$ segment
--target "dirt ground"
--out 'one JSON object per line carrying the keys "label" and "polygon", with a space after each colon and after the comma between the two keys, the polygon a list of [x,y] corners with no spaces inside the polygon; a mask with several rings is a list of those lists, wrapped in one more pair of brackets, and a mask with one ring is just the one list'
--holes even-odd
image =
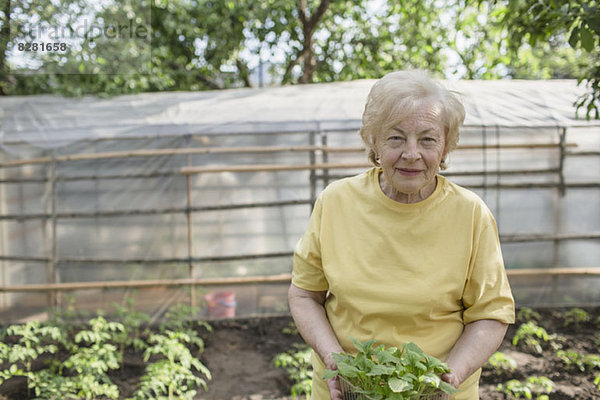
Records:
{"label": "dirt ground", "polygon": [[[252,400],[281,398],[289,396],[290,383],[283,371],[274,367],[273,362],[275,355],[292,347],[292,343],[301,343],[300,337],[282,334],[282,330],[292,321],[288,316],[271,319],[258,319],[222,321],[213,323],[215,330],[207,339],[207,349],[203,356],[204,361],[214,374],[213,380],[209,385],[208,392],[199,394],[197,399],[218,400]],[[507,400],[508,396],[497,391],[496,386],[511,379],[524,380],[531,376],[545,376],[551,379],[555,385],[552,392],[549,396],[550,400],[600,400],[600,391],[593,383],[594,377],[600,373],[600,369],[582,372],[575,368],[566,368],[549,345],[542,343],[543,353],[538,355],[523,346],[514,347],[511,342],[517,327],[518,323],[510,328],[499,350],[516,361],[518,367],[510,374],[496,375],[490,368],[484,368],[480,386],[480,399],[485,400]],[[537,310],[541,315],[539,325],[545,328],[549,334],[557,334],[564,338],[563,348],[576,350],[581,353],[600,355],[600,332],[594,320],[600,317],[600,308],[588,308],[592,321],[577,327],[563,327],[563,314],[570,309]]]}
{"label": "dirt ground", "polygon": [[[206,347],[200,358],[213,375],[206,392],[201,389],[195,399],[218,400],[242,400],[289,399],[291,383],[285,371],[275,367],[273,360],[276,355],[291,349],[294,343],[302,343],[301,337],[283,333],[284,329],[291,324],[289,315],[265,318],[248,318],[211,321],[213,332],[202,332]],[[521,346],[515,347],[510,343],[517,327],[512,325],[500,349],[518,363],[516,370],[508,374],[497,375],[490,369],[485,368],[481,379],[480,394],[482,400],[507,400],[506,396],[495,389],[498,384],[513,379],[524,379],[535,375],[548,377],[556,384],[550,396],[550,400],[576,399],[581,400],[600,399],[600,390],[593,385],[593,378],[600,373],[600,369],[582,372],[575,368],[566,368],[548,344],[543,344],[543,354],[536,354]],[[589,354],[600,354],[600,338],[598,326],[592,322],[600,316],[600,308],[588,309],[593,321],[576,328],[563,326],[562,313],[566,310],[538,310],[542,316],[540,323],[550,334],[555,333],[564,337],[563,347]],[[120,388],[122,400],[131,395],[136,381],[143,374],[144,366],[140,358],[132,354],[125,361],[125,370],[115,372],[111,378]],[[0,400],[20,400],[28,398],[23,381],[13,379],[0,386]]]}

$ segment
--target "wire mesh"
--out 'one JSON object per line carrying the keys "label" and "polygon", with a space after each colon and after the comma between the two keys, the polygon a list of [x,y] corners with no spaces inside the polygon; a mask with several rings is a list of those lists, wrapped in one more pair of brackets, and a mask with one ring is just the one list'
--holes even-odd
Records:
{"label": "wire mesh", "polygon": [[[339,381],[343,399],[346,400],[375,400],[360,391],[360,389],[353,385],[345,379],[339,375],[338,379]],[[416,395],[407,399],[408,400],[450,400],[450,396],[447,394],[439,392],[439,393]]]}

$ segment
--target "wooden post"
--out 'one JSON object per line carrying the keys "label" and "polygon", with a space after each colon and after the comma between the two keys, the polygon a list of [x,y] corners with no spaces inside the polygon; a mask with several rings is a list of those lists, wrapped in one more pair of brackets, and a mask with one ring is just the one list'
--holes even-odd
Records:
{"label": "wooden post", "polygon": [[[329,183],[329,170],[327,169],[323,169],[323,188],[325,188]],[[321,141],[321,145],[326,148],[328,143],[327,133],[323,131],[320,131]],[[328,152],[324,151],[322,153],[322,163],[327,164],[329,161]]]}
{"label": "wooden post", "polygon": [[[314,208],[314,204],[316,200],[316,171],[311,168],[309,174],[310,189],[311,211]],[[316,151],[312,150],[309,154],[309,162],[311,166],[315,165],[316,161]],[[309,142],[310,146],[315,146],[315,132],[311,131],[309,134]]]}
{"label": "wooden post", "polygon": [[[566,155],[565,149],[566,137],[566,128],[557,128],[559,143],[559,155],[558,176],[559,180],[558,191],[554,193],[553,212],[555,222],[554,227],[554,232],[557,236],[562,233],[561,209],[561,201],[566,192],[565,186],[564,169],[564,163]],[[559,283],[560,277],[554,274],[551,279],[551,301],[553,304],[557,303],[559,294]],[[553,242],[553,267],[558,266],[560,261],[560,253],[561,241],[555,239]]]}
{"label": "wooden post", "polygon": [[[1,221],[0,234],[1,235],[0,242],[0,254],[4,255],[8,253],[8,230],[6,226],[7,221]],[[7,199],[5,185],[0,184],[0,215],[6,215],[7,211],[7,205],[6,203]],[[7,261],[0,261],[0,284],[6,287],[9,283],[7,277]],[[7,308],[10,306],[8,299],[8,294],[2,293],[0,296],[0,310]],[[6,177],[6,172],[3,168],[0,172],[3,181]]]}
{"label": "wooden post", "polygon": [[[187,224],[187,228],[188,260],[188,278],[191,280],[194,276],[194,270],[193,259],[194,255],[193,248],[193,234],[192,205],[192,175],[186,175],[187,197],[187,205],[186,210]],[[196,307],[196,295],[195,286],[190,285],[190,303],[191,307]],[[187,159],[187,165],[190,166],[190,154],[186,157]]]}
{"label": "wooden post", "polygon": [[[59,281],[58,271],[56,267],[58,255],[57,220],[56,216],[57,212],[57,199],[56,176],[56,164],[55,153],[53,150],[52,155],[52,161],[50,164],[50,174],[49,178],[50,190],[50,208],[51,206],[50,215],[51,230],[50,239],[50,253],[49,262],[47,266],[47,283],[55,283]],[[52,290],[49,294],[49,301],[50,309],[54,311],[56,307],[60,305],[58,300],[58,293]]]}
{"label": "wooden post", "polygon": [[565,191],[564,165],[565,156],[566,128],[562,127],[564,128],[559,128],[559,149],[560,153],[559,164],[558,171],[559,169],[559,187],[560,195],[564,197]]}

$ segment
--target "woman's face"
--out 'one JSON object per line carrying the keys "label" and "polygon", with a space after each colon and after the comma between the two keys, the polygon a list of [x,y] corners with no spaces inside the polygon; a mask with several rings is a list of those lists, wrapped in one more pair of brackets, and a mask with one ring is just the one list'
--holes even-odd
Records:
{"label": "woman's face", "polygon": [[436,185],[436,176],[441,162],[445,155],[445,134],[440,107],[434,104],[425,103],[414,112],[387,132],[382,132],[376,139],[375,146],[383,172],[380,178],[380,185],[385,194],[392,199],[404,203],[413,203],[423,200],[428,197],[434,192]]}

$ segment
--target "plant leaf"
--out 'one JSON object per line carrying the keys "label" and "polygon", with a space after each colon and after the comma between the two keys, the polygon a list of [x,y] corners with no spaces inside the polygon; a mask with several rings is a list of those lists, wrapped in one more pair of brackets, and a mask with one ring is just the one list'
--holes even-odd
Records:
{"label": "plant leaf", "polygon": [[374,364],[370,370],[366,375],[369,376],[377,376],[388,375],[392,374],[395,370],[395,368],[391,366],[387,366],[379,364]]}
{"label": "plant leaf", "polygon": [[388,381],[388,385],[393,392],[396,393],[404,392],[405,391],[411,389],[412,385],[408,382],[402,379],[393,377]]}
{"label": "plant leaf", "polygon": [[322,378],[325,380],[328,380],[334,378],[339,375],[339,371],[337,370],[332,370],[326,369],[323,374]]}
{"label": "plant leaf", "polygon": [[580,35],[582,48],[583,47],[586,51],[591,52],[594,48],[594,38],[592,32],[586,27],[582,27]]}

